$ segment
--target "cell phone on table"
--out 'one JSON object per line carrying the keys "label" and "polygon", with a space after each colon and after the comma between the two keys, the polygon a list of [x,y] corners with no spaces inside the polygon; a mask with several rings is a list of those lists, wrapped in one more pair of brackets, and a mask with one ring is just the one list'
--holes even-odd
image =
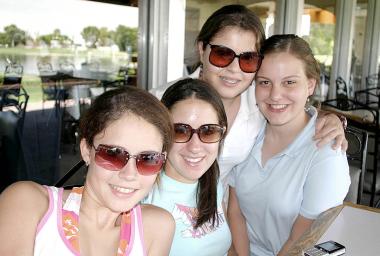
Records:
{"label": "cell phone on table", "polygon": [[315,246],[304,251],[304,256],[337,256],[342,255],[346,252],[345,246],[342,245],[334,241],[329,240],[331,241],[324,242],[316,245]]}

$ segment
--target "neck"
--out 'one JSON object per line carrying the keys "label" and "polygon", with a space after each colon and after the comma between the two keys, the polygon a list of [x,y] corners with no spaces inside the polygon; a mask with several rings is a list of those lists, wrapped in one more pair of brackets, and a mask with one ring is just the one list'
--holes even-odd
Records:
{"label": "neck", "polygon": [[305,112],[302,112],[302,114],[294,120],[289,121],[287,124],[281,125],[272,125],[268,122],[267,125],[265,133],[265,137],[272,141],[276,141],[277,143],[282,145],[286,147],[287,146],[294,141],[294,140],[302,131],[305,127],[309,121],[310,119],[309,115]]}
{"label": "neck", "polygon": [[85,185],[85,188],[83,192],[82,197],[80,208],[80,218],[83,219],[83,217],[89,222],[93,224],[97,228],[102,229],[113,228],[120,223],[120,219],[121,213],[114,212],[99,203]]}
{"label": "neck", "polygon": [[227,117],[228,126],[228,130],[230,129],[239,111],[241,103],[241,95],[240,95],[232,99],[230,99],[222,98],[222,100],[225,110]]}

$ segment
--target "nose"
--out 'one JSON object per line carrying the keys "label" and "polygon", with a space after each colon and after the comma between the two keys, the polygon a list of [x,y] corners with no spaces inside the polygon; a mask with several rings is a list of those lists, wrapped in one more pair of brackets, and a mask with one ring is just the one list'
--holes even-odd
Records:
{"label": "nose", "polygon": [[277,100],[281,98],[282,90],[281,91],[281,86],[274,84],[270,87],[270,98],[273,100]]}
{"label": "nose", "polygon": [[187,143],[187,145],[186,145],[189,151],[195,153],[200,151],[202,143],[203,143],[199,138],[199,137],[198,133],[194,133],[191,138]]}
{"label": "nose", "polygon": [[229,71],[234,72],[241,72],[241,70],[239,64],[239,58],[237,57],[235,57],[233,61],[226,67]]}
{"label": "nose", "polygon": [[132,158],[130,158],[127,163],[119,172],[119,177],[122,179],[129,180],[135,180],[138,174],[136,163],[136,159]]}

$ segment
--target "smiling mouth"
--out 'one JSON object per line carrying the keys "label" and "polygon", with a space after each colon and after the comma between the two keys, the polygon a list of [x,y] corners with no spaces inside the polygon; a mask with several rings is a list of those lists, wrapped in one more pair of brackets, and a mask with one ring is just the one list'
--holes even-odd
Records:
{"label": "smiling mouth", "polygon": [[186,162],[191,165],[196,165],[200,163],[202,161],[203,157],[194,158],[184,157],[183,157]]}
{"label": "smiling mouth", "polygon": [[112,189],[117,191],[118,192],[125,194],[130,194],[136,191],[136,189],[128,188],[121,187],[114,185],[110,185]]}
{"label": "smiling mouth", "polygon": [[238,80],[227,78],[222,76],[221,79],[223,81],[229,84],[235,85],[236,84],[240,81]]}
{"label": "smiling mouth", "polygon": [[285,109],[288,105],[286,104],[268,104],[271,109],[277,110],[281,110]]}

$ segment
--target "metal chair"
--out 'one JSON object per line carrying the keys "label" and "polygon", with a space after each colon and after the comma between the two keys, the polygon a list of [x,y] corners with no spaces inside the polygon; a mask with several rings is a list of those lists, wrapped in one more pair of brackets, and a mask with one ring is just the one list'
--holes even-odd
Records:
{"label": "metal chair", "polygon": [[348,148],[346,152],[349,164],[349,168],[351,180],[351,184],[347,195],[345,201],[349,201],[355,203],[360,204],[362,199],[364,178],[366,171],[367,143],[368,145],[368,132],[364,131],[351,126],[348,126],[346,132],[346,138],[348,141]]}
{"label": "metal chair", "polygon": [[342,114],[346,116],[349,125],[358,128],[367,132],[369,138],[368,140],[372,139],[375,147],[368,147],[368,155],[373,157],[371,159],[367,159],[368,165],[371,166],[367,168],[364,178],[363,192],[370,192],[371,196],[370,202],[370,206],[373,206],[376,195],[380,189],[380,178],[378,174],[378,169],[379,141],[380,137],[379,114],[380,110],[378,108],[369,106],[356,100],[348,99],[344,100],[342,99],[333,99],[327,100],[322,103],[322,108],[326,110],[331,111],[338,114]]}
{"label": "metal chair", "polygon": [[28,105],[29,96],[26,90],[21,86],[20,87],[19,91],[17,90],[7,89],[3,89],[1,90],[0,99],[0,111],[3,111],[6,107],[6,109],[11,111],[16,115],[18,116],[19,120],[19,127],[21,132],[23,131],[23,127],[26,111],[27,103]]}
{"label": "metal chair", "polygon": [[41,81],[42,99],[42,108],[44,111],[44,107],[45,101],[52,100],[56,100],[57,96],[57,90],[56,81],[54,77],[57,73],[57,72],[53,70],[51,63],[47,62],[38,62],[37,65],[38,68]]}

